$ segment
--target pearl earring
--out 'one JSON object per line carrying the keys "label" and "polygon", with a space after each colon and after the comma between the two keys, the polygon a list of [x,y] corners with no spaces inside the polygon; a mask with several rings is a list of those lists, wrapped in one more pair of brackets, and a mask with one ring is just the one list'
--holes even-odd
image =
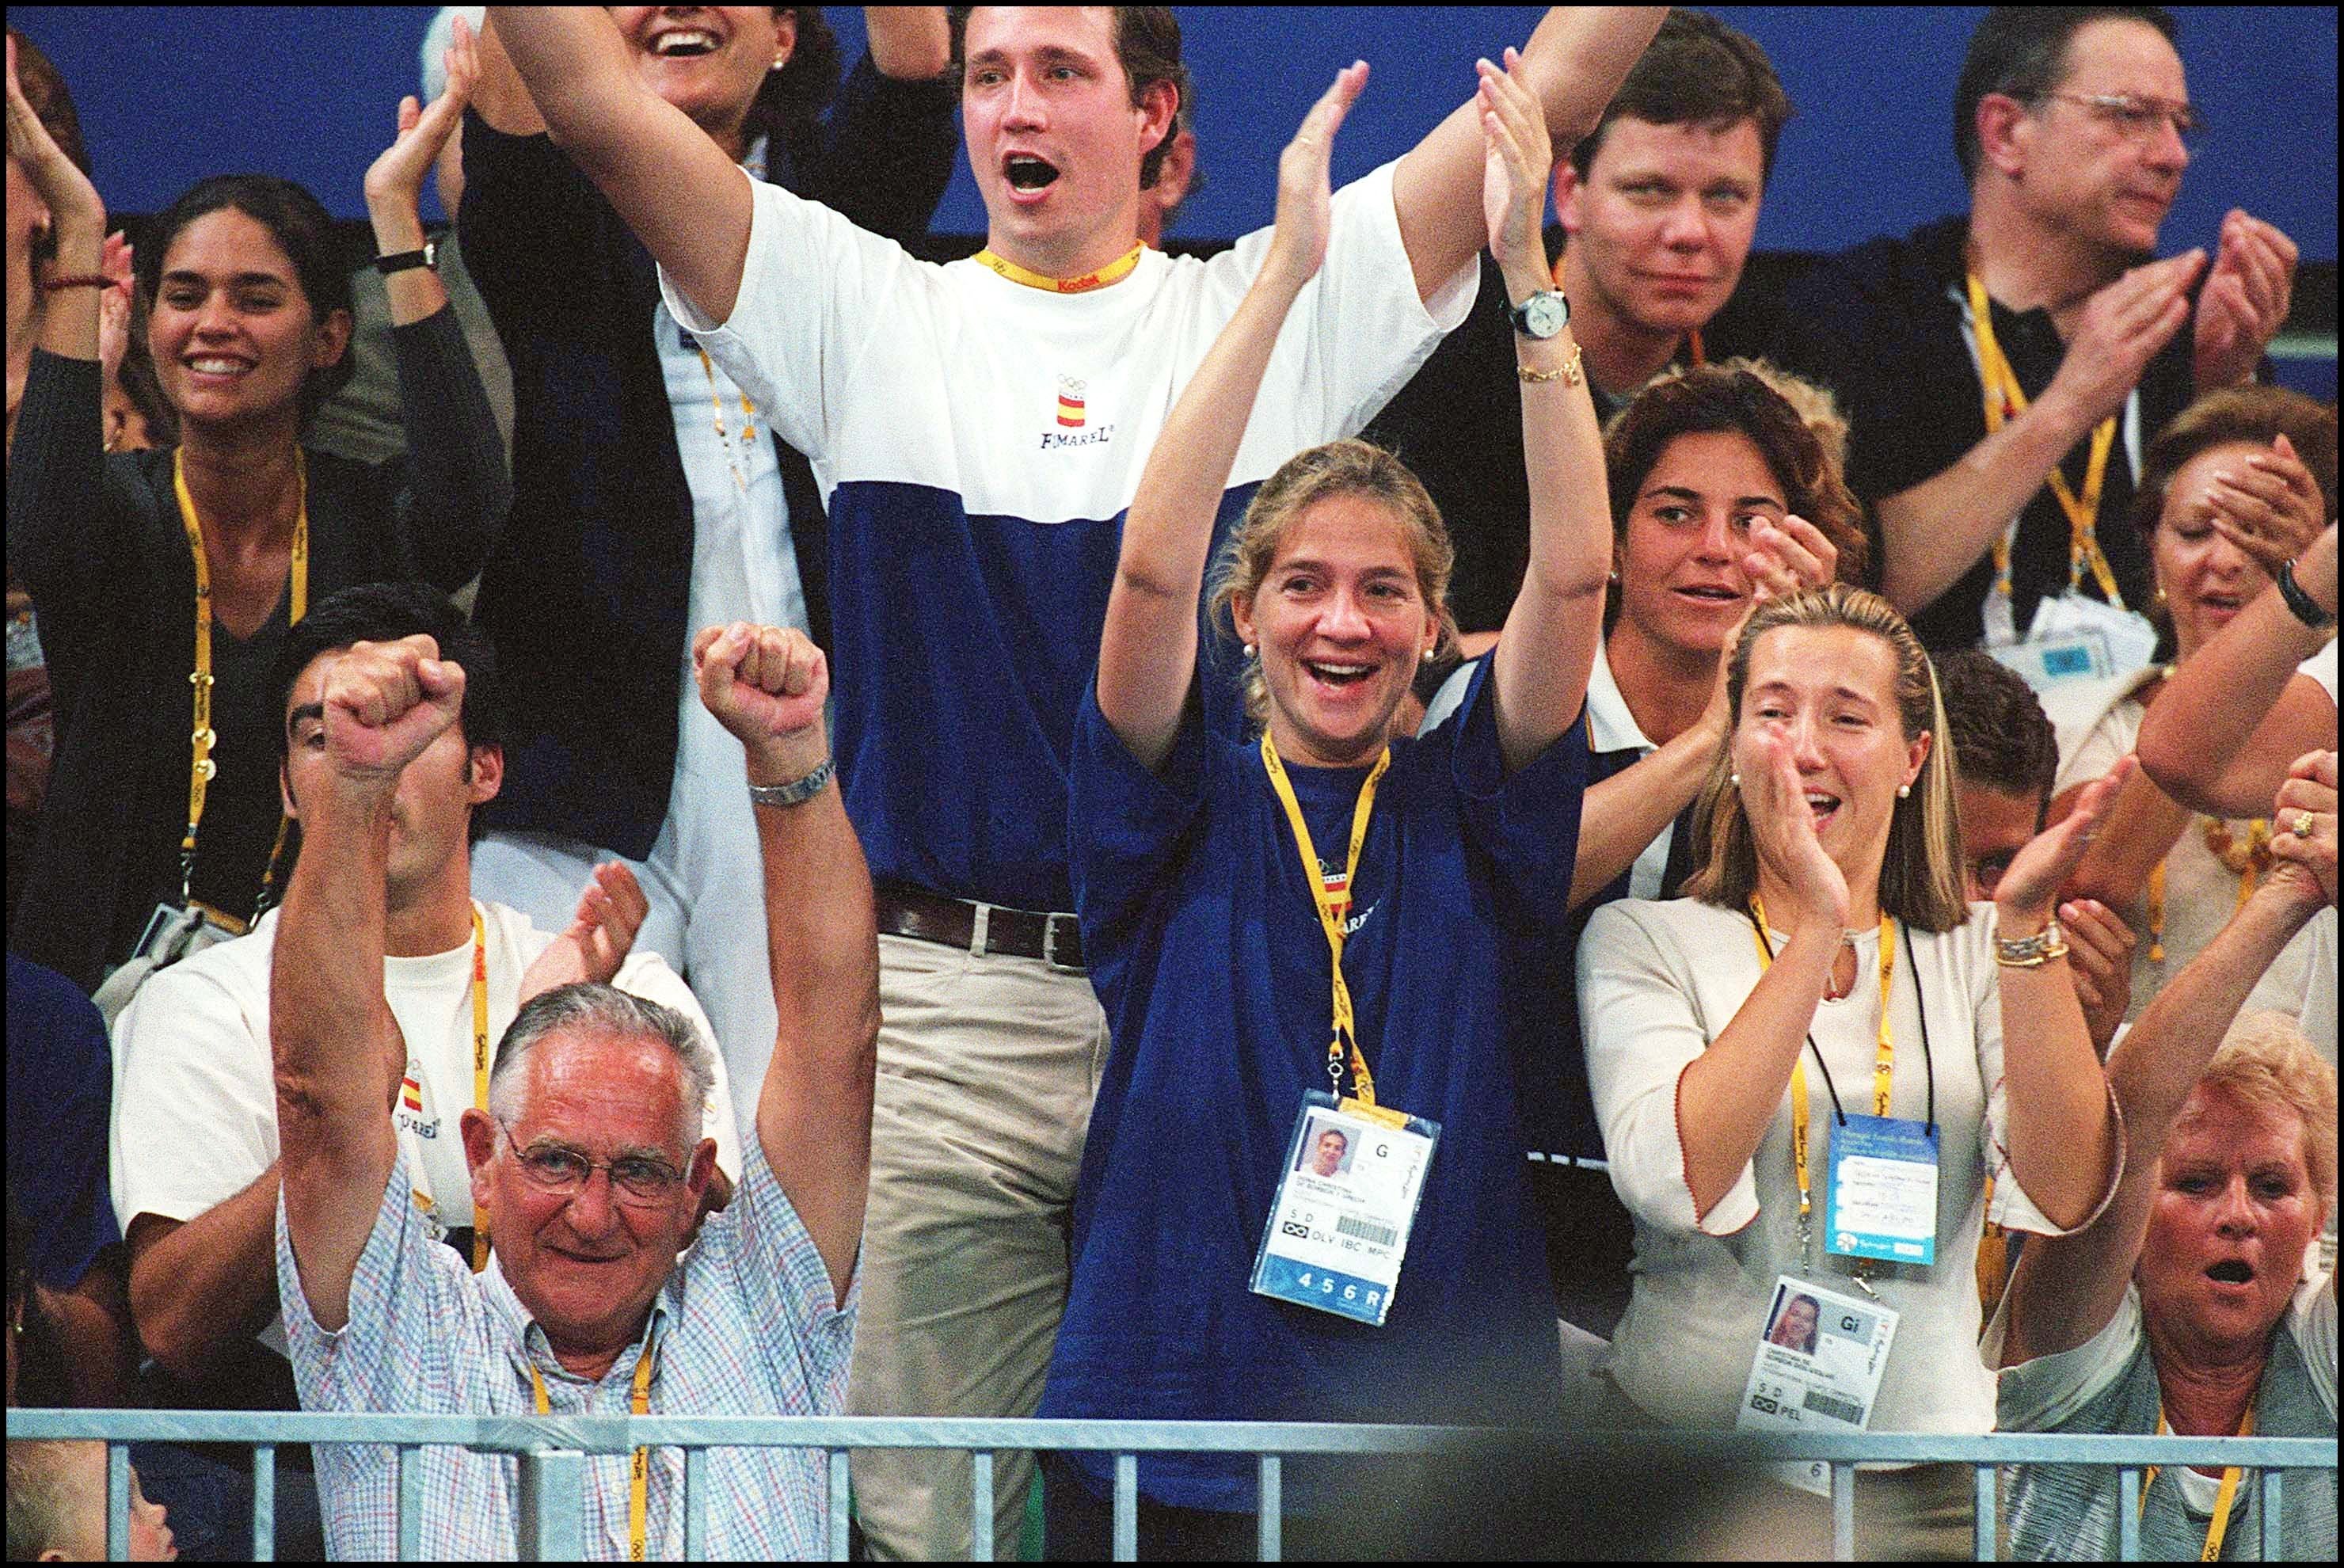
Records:
{"label": "pearl earring", "polygon": [[1255,658],[1257,652],[1255,644],[1249,642],[1243,644],[1243,655],[1248,660]]}
{"label": "pearl earring", "polygon": [[1729,774],[1729,786],[1738,789],[1742,782],[1738,771]]}
{"label": "pearl earring", "polygon": [[1897,797],[1901,799],[1909,798],[1912,787],[1907,784],[1900,784],[1896,791]]}

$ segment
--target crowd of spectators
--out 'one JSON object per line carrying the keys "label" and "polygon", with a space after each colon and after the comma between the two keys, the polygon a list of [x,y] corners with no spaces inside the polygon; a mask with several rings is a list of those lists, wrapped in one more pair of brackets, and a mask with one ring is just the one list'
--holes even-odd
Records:
{"label": "crowd of spectators", "polygon": [[[2337,411],[2268,381],[2298,247],[2241,208],[2211,245],[2156,258],[2198,125],[2171,15],[2119,7],[1996,7],[1975,27],[1951,109],[1968,210],[1761,283],[1746,268],[1792,100],[1757,43],[1702,12],[1561,8],[1420,114],[1420,142],[1339,190],[1329,160],[1369,68],[1340,71],[1279,159],[1275,225],[1204,255],[1161,248],[1211,138],[1169,10],[874,7],[851,68],[820,7],[447,8],[363,187],[375,258],[352,276],[318,196],[271,175],[218,175],[116,234],[63,77],[29,38],[8,37],[8,1397],[10,1405],[532,1414],[1034,1416],[1975,1433],[2005,1431],[2325,1437],[2336,1430]],[[130,1555],[232,1561],[253,1551],[250,1452],[144,1442],[133,1450]],[[404,1476],[389,1449],[283,1446],[269,1484],[279,1555],[391,1556]],[[810,1450],[715,1449],[706,1553],[765,1561],[821,1553],[835,1492]],[[999,1456],[990,1554],[1105,1555],[1116,1480],[1102,1453]],[[971,1544],[965,1455],[855,1450],[853,1522],[873,1557],[952,1557]],[[1249,1457],[1161,1454],[1137,1475],[1146,1555],[1248,1555],[1259,1497]],[[9,1441],[10,1560],[103,1553],[103,1444]],[[1855,1477],[1858,1555],[1964,1558],[1977,1546],[1969,1467],[1920,1463]],[[651,1447],[588,1462],[584,1543],[598,1559],[682,1556],[684,1456]],[[2113,1555],[2127,1503],[2112,1470],[2035,1466],[2003,1495],[2002,1544],[2026,1560]],[[511,1557],[525,1502],[510,1457],[419,1450],[427,1556]],[[2151,1554],[2253,1555],[2264,1502],[2238,1470],[2147,1474],[2134,1522]],[[1294,1459],[1283,1482],[1289,1552],[1359,1551],[1349,1499],[1420,1495],[1409,1466]],[[988,224],[975,257],[915,260],[964,141]],[[1828,1485],[1759,1482],[1769,1551],[1829,1550]],[[2278,1534],[2290,1556],[2335,1557],[2335,1472],[2289,1472]],[[1517,1454],[1480,1478],[1496,1494],[1572,1485]]]}

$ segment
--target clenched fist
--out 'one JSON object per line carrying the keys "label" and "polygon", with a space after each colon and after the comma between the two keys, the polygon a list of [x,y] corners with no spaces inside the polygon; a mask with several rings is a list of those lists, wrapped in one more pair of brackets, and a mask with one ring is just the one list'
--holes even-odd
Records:
{"label": "clenched fist", "polygon": [[703,629],[693,641],[694,666],[702,703],[722,725],[742,742],[747,754],[749,782],[758,785],[790,783],[811,772],[828,754],[823,718],[829,681],[824,655],[802,631],[736,623]]}
{"label": "clenched fist", "polygon": [[457,663],[440,659],[435,639],[420,633],[387,642],[358,642],[333,662],[325,673],[321,693],[327,757],[336,772],[349,778],[392,781],[460,716],[466,681],[465,671]]}

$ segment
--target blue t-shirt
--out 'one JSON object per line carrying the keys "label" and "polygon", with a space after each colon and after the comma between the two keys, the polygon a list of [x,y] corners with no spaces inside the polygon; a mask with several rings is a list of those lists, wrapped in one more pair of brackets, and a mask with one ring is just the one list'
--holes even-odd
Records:
{"label": "blue t-shirt", "polygon": [[[1505,776],[1484,677],[1454,719],[1418,740],[1395,742],[1360,857],[1343,965],[1379,1103],[1441,1124],[1389,1319],[1378,1329],[1250,1293],[1248,1280],[1305,1091],[1328,1087],[1329,952],[1290,829],[1255,746],[1220,737],[1192,714],[1158,774],[1138,764],[1086,694],[1074,736],[1071,855],[1086,949],[1115,1041],[1090,1126],[1075,1204],[1073,1284],[1040,1409],[1046,1417],[1523,1422],[1545,1416],[1561,1374],[1542,1237],[1531,1204],[1502,1019],[1508,936],[1564,920],[1588,755],[1581,723],[1511,778]],[[1142,1492],[1167,1505],[1237,1511],[1254,1505],[1254,1462],[1241,1455],[1143,1458]],[[1342,855],[1364,770],[1308,768],[1287,766],[1320,855]],[[1289,1470],[1288,1502],[1309,1512],[1317,1491],[1307,1466]],[[1096,1482],[1106,1476],[1106,1455],[1067,1455]]]}
{"label": "blue t-shirt", "polygon": [[77,1284],[101,1250],[121,1240],[108,1190],[108,1148],[112,1055],[104,1022],[91,1000],[66,977],[9,953],[6,969],[7,1066],[7,1181],[30,1230],[34,1275],[44,1287],[63,1291]]}

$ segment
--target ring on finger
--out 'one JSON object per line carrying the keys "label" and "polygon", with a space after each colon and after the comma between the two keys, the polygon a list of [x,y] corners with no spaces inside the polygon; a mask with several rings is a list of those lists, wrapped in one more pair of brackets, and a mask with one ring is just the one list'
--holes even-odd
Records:
{"label": "ring on finger", "polygon": [[2310,837],[2316,823],[2316,814],[2308,810],[2298,810],[2291,832],[2297,837],[2306,839]]}

